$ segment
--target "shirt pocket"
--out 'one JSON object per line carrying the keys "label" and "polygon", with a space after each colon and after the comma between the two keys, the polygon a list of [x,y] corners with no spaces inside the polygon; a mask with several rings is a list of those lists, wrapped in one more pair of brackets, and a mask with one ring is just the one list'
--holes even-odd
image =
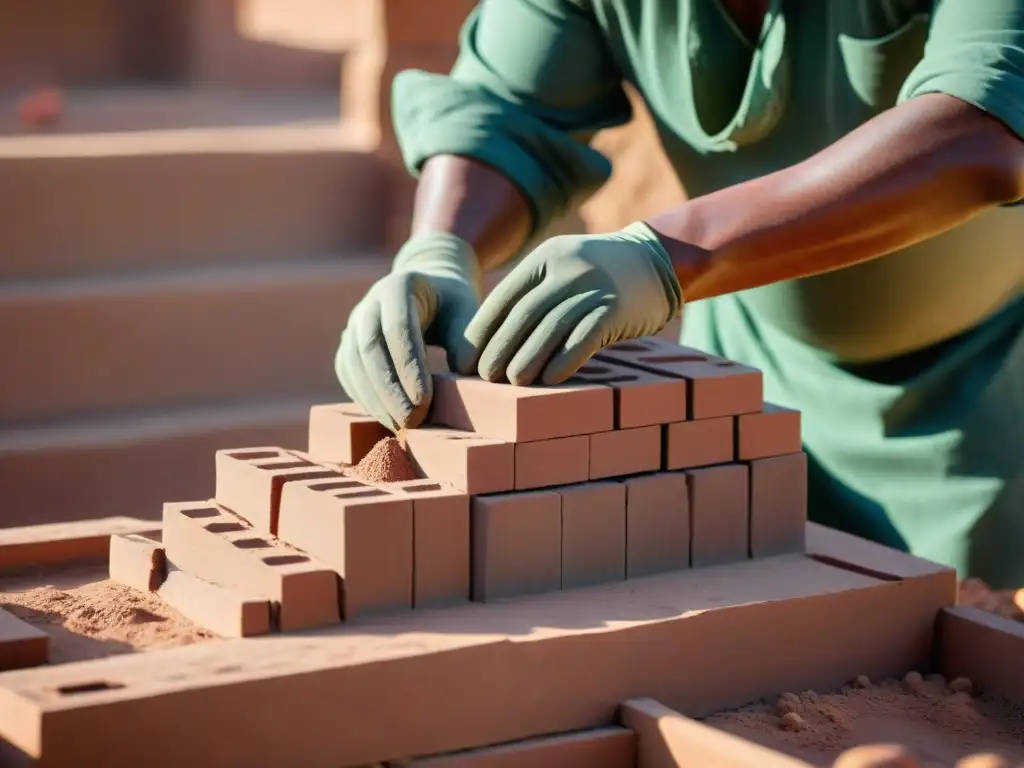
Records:
{"label": "shirt pocket", "polygon": [[842,116],[848,125],[856,125],[895,105],[903,83],[923,56],[928,34],[928,15],[916,14],[894,31],[882,37],[869,39],[857,38],[842,33],[838,34],[838,44],[844,68],[836,73],[837,82],[831,84],[837,95],[837,105],[841,104],[846,114]]}

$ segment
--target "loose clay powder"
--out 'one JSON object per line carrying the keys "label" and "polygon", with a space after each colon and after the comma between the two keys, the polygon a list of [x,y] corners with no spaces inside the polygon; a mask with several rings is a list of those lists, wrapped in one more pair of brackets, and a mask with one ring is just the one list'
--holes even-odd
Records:
{"label": "loose clay powder", "polygon": [[418,476],[412,463],[398,438],[394,437],[388,437],[379,441],[351,471],[354,475],[369,483],[389,483],[416,480]]}

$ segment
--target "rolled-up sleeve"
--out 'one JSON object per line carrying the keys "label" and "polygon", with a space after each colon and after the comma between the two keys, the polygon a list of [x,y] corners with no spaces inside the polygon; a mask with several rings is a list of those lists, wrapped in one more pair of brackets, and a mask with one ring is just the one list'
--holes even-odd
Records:
{"label": "rolled-up sleeve", "polygon": [[392,104],[395,129],[406,166],[415,176],[429,157],[446,154],[471,157],[498,170],[520,189],[532,209],[535,233],[602,185],[611,173],[610,161],[588,144],[595,131],[627,122],[632,114],[619,71],[590,12],[576,0],[481,0],[462,27],[459,57],[450,75],[445,76],[413,70],[400,73],[393,83]]}
{"label": "rolled-up sleeve", "polygon": [[926,93],[946,93],[973,105],[997,118],[1024,140],[1024,0],[934,0],[929,33],[924,56],[905,81],[899,97],[900,102]]}

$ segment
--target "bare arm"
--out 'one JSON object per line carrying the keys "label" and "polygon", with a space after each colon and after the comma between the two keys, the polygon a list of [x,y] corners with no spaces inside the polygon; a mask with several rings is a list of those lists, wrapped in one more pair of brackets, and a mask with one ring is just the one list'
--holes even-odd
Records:
{"label": "bare arm", "polygon": [[942,232],[991,207],[1024,198],[1024,143],[999,121],[954,96],[936,93],[916,97],[883,113],[808,160],[790,168],[704,196],[647,221],[659,235],[672,258],[687,301],[691,301],[838,269],[890,253]]}
{"label": "bare arm", "polygon": [[445,232],[460,237],[472,246],[484,270],[495,268],[514,256],[526,241],[532,226],[530,209],[521,193],[504,175],[484,164],[472,159],[451,155],[441,155],[429,159],[424,165],[417,188],[412,228],[412,235]]}

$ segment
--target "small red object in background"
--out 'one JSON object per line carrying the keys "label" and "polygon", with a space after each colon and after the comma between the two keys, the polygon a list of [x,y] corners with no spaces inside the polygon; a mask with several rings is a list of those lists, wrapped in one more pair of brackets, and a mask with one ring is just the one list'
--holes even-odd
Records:
{"label": "small red object in background", "polygon": [[19,104],[18,109],[19,117],[23,123],[33,126],[43,126],[54,122],[61,116],[63,109],[63,94],[59,89],[52,87],[38,89],[24,98]]}

